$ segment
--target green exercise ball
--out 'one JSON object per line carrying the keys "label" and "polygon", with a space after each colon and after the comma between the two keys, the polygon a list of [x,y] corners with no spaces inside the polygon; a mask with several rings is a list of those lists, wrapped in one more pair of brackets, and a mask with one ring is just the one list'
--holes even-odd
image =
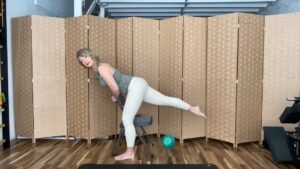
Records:
{"label": "green exercise ball", "polygon": [[165,149],[172,149],[174,147],[175,143],[175,139],[173,135],[169,134],[168,135],[164,135],[161,140],[162,144]]}

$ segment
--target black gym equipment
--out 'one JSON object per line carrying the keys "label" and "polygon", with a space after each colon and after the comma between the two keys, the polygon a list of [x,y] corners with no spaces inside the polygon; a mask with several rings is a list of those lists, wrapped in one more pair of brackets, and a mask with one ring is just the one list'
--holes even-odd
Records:
{"label": "black gym equipment", "polygon": [[[265,147],[270,149],[272,156],[273,160],[278,162],[287,163],[291,162],[294,164],[299,165],[299,159],[298,159],[300,155],[299,147],[300,139],[300,127],[296,127],[294,132],[286,132],[283,127],[273,126],[265,126],[264,128],[263,126],[264,136],[264,142],[263,142]],[[300,97],[292,97],[294,98],[289,98],[286,100],[290,101],[294,101],[293,105],[290,107],[286,107],[283,112],[279,118],[281,123],[292,123],[294,124],[299,122],[300,120]]]}
{"label": "black gym equipment", "polygon": [[79,169],[218,169],[218,167],[214,165],[208,164],[150,164],[152,165],[144,164],[84,164],[80,166]]}

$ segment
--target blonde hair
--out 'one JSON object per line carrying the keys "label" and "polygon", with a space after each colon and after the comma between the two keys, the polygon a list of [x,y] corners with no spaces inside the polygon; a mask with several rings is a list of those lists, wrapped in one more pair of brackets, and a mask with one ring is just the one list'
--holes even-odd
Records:
{"label": "blonde hair", "polygon": [[90,57],[94,58],[95,62],[96,60],[96,65],[99,66],[99,65],[101,62],[101,61],[100,57],[96,55],[93,51],[87,48],[84,48],[77,51],[77,59],[80,64],[84,67],[85,67],[79,59],[81,57],[86,57],[90,56]]}

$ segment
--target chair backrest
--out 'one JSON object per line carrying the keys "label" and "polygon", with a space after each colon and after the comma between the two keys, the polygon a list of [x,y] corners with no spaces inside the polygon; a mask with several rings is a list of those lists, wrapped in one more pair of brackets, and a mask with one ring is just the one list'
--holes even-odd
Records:
{"label": "chair backrest", "polygon": [[300,120],[300,103],[296,103],[298,104],[293,104],[292,107],[286,107],[284,111],[281,115],[280,118],[279,117],[281,123],[294,123],[294,124],[299,122]]}

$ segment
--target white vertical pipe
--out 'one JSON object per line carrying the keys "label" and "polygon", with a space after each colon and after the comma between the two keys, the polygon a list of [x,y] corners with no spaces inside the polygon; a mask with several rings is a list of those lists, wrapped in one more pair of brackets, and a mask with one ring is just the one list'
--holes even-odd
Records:
{"label": "white vertical pipe", "polygon": [[77,16],[81,16],[82,14],[82,0],[74,0],[74,16],[76,17]]}

